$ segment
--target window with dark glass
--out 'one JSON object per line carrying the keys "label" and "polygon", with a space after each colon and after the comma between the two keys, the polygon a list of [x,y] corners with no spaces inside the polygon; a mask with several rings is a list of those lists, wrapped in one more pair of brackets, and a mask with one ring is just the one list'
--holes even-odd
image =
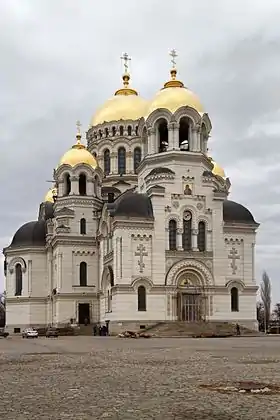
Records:
{"label": "window with dark glass", "polygon": [[238,312],[239,310],[239,293],[237,288],[235,287],[234,286],[231,290],[231,311],[234,312]]}
{"label": "window with dark glass", "polygon": [[16,264],[15,269],[15,274],[16,278],[15,285],[15,296],[21,296],[22,294],[23,283],[22,278],[22,268],[20,264]]}
{"label": "window with dark glass", "polygon": [[120,133],[120,136],[123,136],[124,132],[124,127],[122,126],[121,125],[119,129]]}
{"label": "window with dark glass", "polygon": [[109,194],[108,192],[108,203],[113,203],[114,201],[114,193],[110,192]]}
{"label": "window with dark glass", "polygon": [[87,286],[87,263],[85,262],[81,262],[80,265],[80,286]]}
{"label": "window with dark glass", "polygon": [[136,147],[134,150],[134,171],[135,173],[141,161],[141,149],[140,147]]}
{"label": "window with dark glass", "polygon": [[118,150],[118,172],[120,175],[125,174],[126,170],[126,151],[124,147],[120,147]]}
{"label": "window with dark glass", "polygon": [[168,127],[167,122],[165,119],[161,119],[158,126],[158,131],[159,143],[158,147],[159,147],[158,151],[159,153],[166,152],[168,147]]}
{"label": "window with dark glass", "polygon": [[177,248],[177,224],[175,220],[170,220],[169,223],[169,249],[172,250],[176,250]]}
{"label": "window with dark glass", "polygon": [[87,193],[87,182],[86,175],[84,174],[80,174],[79,177],[79,194],[85,196]]}
{"label": "window with dark glass", "polygon": [[132,134],[132,128],[129,124],[128,129],[128,136],[131,136]]}
{"label": "window with dark glass", "polygon": [[112,135],[115,136],[116,134],[116,128],[114,125],[112,128]]}
{"label": "window with dark glass", "polygon": [[198,248],[200,252],[204,252],[206,248],[206,234],[205,223],[202,221],[200,221],[198,225],[198,236],[197,240]]}
{"label": "window with dark glass", "polygon": [[139,286],[138,289],[138,311],[146,311],[146,290],[144,286]]}
{"label": "window with dark glass", "polygon": [[80,221],[80,234],[86,234],[86,219],[84,218],[83,217]]}
{"label": "window with dark glass", "polygon": [[192,216],[190,212],[188,211],[184,213],[183,226],[182,245],[184,250],[188,251],[192,249]]}
{"label": "window with dark glass", "polygon": [[111,161],[110,160],[110,152],[107,148],[104,152],[104,171],[105,175],[109,175],[111,169],[110,166]]}
{"label": "window with dark glass", "polygon": [[71,191],[71,184],[70,175],[68,174],[66,174],[64,178],[64,195],[69,195]]}
{"label": "window with dark glass", "polygon": [[180,150],[184,151],[188,151],[189,149],[189,122],[187,118],[186,117],[182,117],[184,118],[181,118],[179,126],[179,144]]}

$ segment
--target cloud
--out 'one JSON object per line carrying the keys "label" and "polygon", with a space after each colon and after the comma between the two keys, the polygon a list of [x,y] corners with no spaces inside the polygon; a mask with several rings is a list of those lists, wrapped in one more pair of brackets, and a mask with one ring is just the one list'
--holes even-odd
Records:
{"label": "cloud", "polygon": [[263,1],[259,0],[222,0],[210,1],[174,0],[171,8],[169,3],[157,0],[123,1],[106,0],[96,6],[93,1],[53,0],[3,0],[0,5],[0,43],[1,63],[0,86],[1,161],[0,170],[2,197],[0,210],[1,230],[0,246],[6,246],[16,229],[25,221],[36,219],[39,205],[49,186],[45,181],[52,178],[52,172],[60,157],[73,142],[76,120],[81,119],[85,129],[97,107],[120,86],[121,66],[119,57],[125,50],[131,54],[132,83],[146,98],[151,98],[167,79],[169,70],[168,50],[175,47],[179,52],[178,63],[180,79],[199,95],[213,123],[213,131],[209,146],[214,159],[224,166],[232,184],[231,198],[248,206],[260,224],[257,251],[258,279],[262,269],[267,269],[272,279],[275,299],[280,299],[280,288],[277,283],[280,226],[278,222],[280,189],[277,182],[280,177],[279,157],[280,115],[280,65],[279,58],[280,36],[280,5],[278,0]]}

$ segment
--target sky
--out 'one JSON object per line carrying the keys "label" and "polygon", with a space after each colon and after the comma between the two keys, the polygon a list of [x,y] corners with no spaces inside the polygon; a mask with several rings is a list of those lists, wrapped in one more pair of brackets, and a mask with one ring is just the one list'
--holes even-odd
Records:
{"label": "sky", "polygon": [[[266,270],[272,282],[273,302],[280,301],[280,284],[278,280],[280,244],[280,187],[278,183],[280,174],[280,0],[174,0],[170,2],[159,0],[124,1],[108,0],[97,2],[90,0],[0,0],[0,124],[1,130],[0,177],[2,187],[0,213],[0,248],[7,246],[16,230],[25,222],[37,219],[39,206],[51,184],[45,182],[52,179],[53,170],[62,154],[74,143],[76,119],[81,121],[85,131],[97,108],[121,86],[122,67],[120,57],[126,51],[132,58],[130,66],[133,86],[147,99],[151,99],[169,77],[170,62],[169,51],[174,47],[178,52],[177,65],[179,78],[199,96],[213,124],[209,147],[212,157],[223,166],[232,184],[230,198],[247,206],[260,224],[257,237],[256,258],[257,282],[261,279],[262,271]],[[3,256],[1,256],[0,291],[4,289]]]}

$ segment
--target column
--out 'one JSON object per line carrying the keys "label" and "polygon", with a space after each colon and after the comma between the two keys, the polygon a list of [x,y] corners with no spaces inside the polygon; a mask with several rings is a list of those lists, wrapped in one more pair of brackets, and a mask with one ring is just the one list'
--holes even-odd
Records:
{"label": "column", "polygon": [[166,250],[169,250],[169,228],[168,227],[165,229],[166,233],[166,248],[165,246]]}
{"label": "column", "polygon": [[32,260],[28,260],[28,266],[27,271],[28,271],[27,275],[28,279],[28,289],[27,294],[30,296],[32,292]]}
{"label": "column", "polygon": [[197,239],[198,231],[197,229],[192,229],[192,251],[198,251],[197,243]]}
{"label": "column", "polygon": [[174,123],[169,123],[168,126],[168,146],[167,151],[174,150]]}
{"label": "column", "polygon": [[252,246],[252,283],[256,284],[255,277],[255,244],[253,241]]}
{"label": "column", "polygon": [[155,128],[149,128],[148,131],[148,154],[152,154],[156,153],[156,132]]}
{"label": "column", "polygon": [[70,178],[71,184],[71,188],[70,195],[79,195],[79,188],[78,177],[76,176],[71,176]]}
{"label": "column", "polygon": [[190,151],[197,152],[195,151],[200,151],[200,131],[198,127],[196,126],[194,126],[191,130],[191,136],[190,147]]}
{"label": "column", "polygon": [[177,123],[173,123],[173,149],[176,150],[180,150],[179,139],[179,124]]}
{"label": "column", "polygon": [[132,174],[133,173],[134,173],[133,167],[132,152],[130,151],[129,150],[126,154],[126,173]]}
{"label": "column", "polygon": [[93,177],[88,177],[87,180],[87,195],[90,196],[95,196],[94,179]]}
{"label": "column", "polygon": [[212,250],[212,230],[207,230],[206,235],[206,250],[207,252],[211,252]]}
{"label": "column", "polygon": [[58,274],[57,285],[58,293],[62,287],[62,255],[60,252],[58,255]]}
{"label": "column", "polygon": [[117,153],[115,152],[111,152],[110,156],[111,160],[111,170],[110,175],[114,175],[118,173],[117,157]]}
{"label": "column", "polygon": [[183,229],[179,228],[177,230],[177,250],[179,251],[183,251]]}

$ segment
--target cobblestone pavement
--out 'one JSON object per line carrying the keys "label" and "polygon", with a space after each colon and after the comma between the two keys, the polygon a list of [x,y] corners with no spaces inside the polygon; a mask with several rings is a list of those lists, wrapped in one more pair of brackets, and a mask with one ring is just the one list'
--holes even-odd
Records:
{"label": "cobblestone pavement", "polygon": [[244,380],[280,384],[280,337],[271,337],[215,339],[127,339],[100,337],[61,337],[57,339],[44,339],[24,340],[17,337],[11,337],[7,339],[0,339],[0,372],[1,376],[0,419],[7,420],[44,419],[48,420],[73,419],[77,420],[98,419],[134,420],[157,419],[161,420],[178,419],[260,420],[279,419],[280,413],[280,395],[223,394],[199,386],[203,384],[231,383]]}

